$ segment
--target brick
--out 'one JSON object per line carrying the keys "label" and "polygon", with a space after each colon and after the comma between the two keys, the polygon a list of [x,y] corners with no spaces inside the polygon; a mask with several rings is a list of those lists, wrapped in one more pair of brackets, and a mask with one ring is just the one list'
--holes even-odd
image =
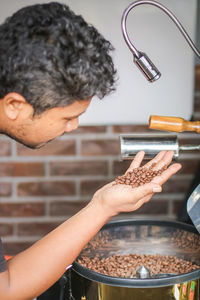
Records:
{"label": "brick", "polygon": [[30,222],[28,223],[21,223],[17,225],[17,232],[18,236],[43,236],[45,235],[56,228],[60,223],[58,222],[33,222],[35,223]]}
{"label": "brick", "polygon": [[60,162],[52,162],[49,164],[50,168],[50,175],[62,176],[65,175],[103,175],[107,174],[108,170],[108,165],[106,161],[84,161],[62,162],[58,161]]}
{"label": "brick", "polygon": [[0,184],[0,196],[5,197],[11,196],[12,191],[12,187],[10,183],[2,182]]}
{"label": "brick", "polygon": [[195,114],[195,111],[192,117],[192,121],[200,121],[200,113],[196,112]]}
{"label": "brick", "polygon": [[57,140],[52,141],[45,146],[39,149],[35,149],[33,150],[26,147],[20,144],[17,144],[17,152],[19,156],[40,156],[57,155],[57,156],[61,155],[65,155],[67,156],[71,155],[75,155],[75,140],[71,139],[72,140],[61,140],[57,139]]}
{"label": "brick", "polygon": [[79,126],[76,130],[70,133],[67,133],[67,135],[69,134],[71,135],[78,134],[82,133],[80,134],[89,133],[105,133],[107,129],[107,127],[105,126]]}
{"label": "brick", "polygon": [[140,125],[115,125],[112,127],[112,131],[115,133],[124,133],[122,134],[128,133],[126,134],[133,133],[133,134],[136,133],[149,132],[150,133],[154,130],[150,129],[149,129],[148,125],[142,124]]}
{"label": "brick", "polygon": [[198,95],[199,96],[195,96],[194,105],[194,111],[196,112],[200,112],[200,96]]}
{"label": "brick", "polygon": [[200,65],[196,65],[195,68],[195,90],[200,91]]}
{"label": "brick", "polygon": [[2,141],[1,139],[0,144],[0,156],[10,156],[11,154],[11,142],[9,141]]}
{"label": "brick", "polygon": [[29,242],[5,242],[3,244],[4,252],[6,255],[10,255],[13,256],[21,252],[30,247],[33,243]]}
{"label": "brick", "polygon": [[20,176],[44,176],[45,172],[44,171],[44,164],[42,163],[25,163],[21,162],[5,163],[1,162],[0,165],[0,176],[11,176],[15,177]]}
{"label": "brick", "polygon": [[41,181],[39,182],[31,182],[19,183],[18,186],[18,195],[21,196],[45,196],[64,195],[74,195],[75,191],[75,189],[74,182],[70,181]]}
{"label": "brick", "polygon": [[1,221],[0,232],[0,237],[4,237],[9,236],[13,234],[13,224],[9,223],[2,223]]}
{"label": "brick", "polygon": [[81,183],[80,192],[81,190],[81,195],[90,195],[90,196],[94,194],[98,189],[102,187],[106,184],[108,183],[108,181],[102,180],[92,180],[90,181],[82,181]]}
{"label": "brick", "polygon": [[185,196],[184,198],[181,202],[181,200],[179,201],[177,200],[173,201],[173,205],[172,210],[173,214],[178,215],[184,208],[185,206],[185,210],[186,212],[185,201]]}
{"label": "brick", "polygon": [[49,209],[51,217],[52,216],[71,216],[75,214],[79,211],[84,207],[88,204],[87,203],[82,201],[53,201],[55,202],[50,203],[50,209]]}
{"label": "brick", "polygon": [[163,185],[163,192],[166,193],[183,193],[187,192],[190,187],[192,180],[193,179],[187,180],[189,179],[175,179],[173,178],[177,176],[175,175],[172,177]]}
{"label": "brick", "polygon": [[82,155],[88,156],[91,155],[118,155],[120,152],[120,147],[119,140],[114,140],[108,139],[110,140],[86,140],[82,141],[81,147],[82,147],[81,151]]}
{"label": "brick", "polygon": [[181,163],[182,167],[181,169],[177,174],[181,175],[182,174],[192,174],[192,175],[198,172],[200,173],[200,160],[180,160],[177,162]]}
{"label": "brick", "polygon": [[33,202],[35,203],[0,203],[0,217],[19,217],[38,216],[43,216],[45,212],[44,207],[44,203],[37,203]]}
{"label": "brick", "polygon": [[126,160],[124,161],[113,161],[112,170],[113,170],[113,174],[116,176],[118,176],[124,174],[129,167],[131,163],[131,160]]}
{"label": "brick", "polygon": [[[179,137],[178,141],[179,139],[179,143],[180,147],[182,145],[199,145],[200,143],[199,139],[193,138],[194,134],[196,137],[196,133],[191,133],[191,138],[187,137],[188,138],[183,137],[185,136]],[[191,151],[187,151],[187,153],[192,152],[192,151]],[[195,150],[193,151],[194,152],[194,151],[197,152],[197,150]],[[186,151],[184,152],[186,153]]]}

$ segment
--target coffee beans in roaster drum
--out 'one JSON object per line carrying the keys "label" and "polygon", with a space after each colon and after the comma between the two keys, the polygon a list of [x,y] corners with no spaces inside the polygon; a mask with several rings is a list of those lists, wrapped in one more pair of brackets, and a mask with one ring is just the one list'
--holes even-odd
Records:
{"label": "coffee beans in roaster drum", "polygon": [[89,269],[102,274],[110,276],[128,278],[132,278],[136,277],[136,270],[143,266],[149,269],[151,276],[155,274],[180,274],[190,272],[197,269],[200,269],[200,266],[196,265],[191,262],[181,259],[175,256],[160,255],[130,254],[125,255],[115,255],[104,258],[95,257],[93,258],[83,257],[85,256],[79,258],[78,261],[81,265]]}
{"label": "coffee beans in roaster drum", "polygon": [[145,167],[141,167],[135,168],[131,171],[130,171],[125,174],[121,176],[118,176],[115,180],[115,184],[122,184],[129,185],[133,187],[137,187],[145,184],[151,182],[154,177],[161,175],[163,171],[167,169],[167,165],[162,168],[158,170],[154,170],[153,168],[154,168],[156,164],[152,164],[149,168]]}

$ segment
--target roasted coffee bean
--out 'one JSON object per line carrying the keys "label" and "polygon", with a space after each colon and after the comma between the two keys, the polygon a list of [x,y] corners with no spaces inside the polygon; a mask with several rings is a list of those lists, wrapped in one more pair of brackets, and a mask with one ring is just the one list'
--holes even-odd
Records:
{"label": "roasted coffee bean", "polygon": [[178,247],[178,248],[183,249],[190,250],[188,251],[194,252],[195,250],[199,250],[200,252],[200,240],[199,235],[189,232],[185,231],[185,232],[181,230],[176,230],[178,231],[175,231],[172,237],[172,243]]}
{"label": "roasted coffee bean", "polygon": [[131,278],[136,277],[136,270],[142,266],[144,266],[149,269],[151,275],[158,274],[181,274],[193,271],[193,270],[200,269],[200,266],[196,265],[189,261],[184,260],[175,256],[159,255],[150,255],[142,254],[144,255],[136,254],[128,254],[126,255],[115,255],[105,258],[93,257],[95,258],[90,258],[83,256],[78,259],[78,263],[85,267],[94,271],[105,275],[118,277]]}
{"label": "roasted coffee bean", "polygon": [[157,170],[152,169],[154,168],[156,164],[154,163],[148,168],[144,167],[140,167],[136,168],[131,171],[127,172],[125,175],[119,176],[115,179],[115,184],[122,184],[129,185],[133,187],[137,187],[143,185],[143,184],[151,182],[154,177],[159,176],[161,175],[163,171],[167,169],[167,166],[165,166],[161,169]]}

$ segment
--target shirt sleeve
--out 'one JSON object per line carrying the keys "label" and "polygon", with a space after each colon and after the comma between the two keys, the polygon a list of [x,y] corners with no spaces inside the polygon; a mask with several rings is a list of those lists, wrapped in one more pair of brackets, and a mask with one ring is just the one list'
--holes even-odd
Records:
{"label": "shirt sleeve", "polygon": [[0,273],[6,271],[7,269],[7,265],[6,261],[4,257],[3,248],[1,238],[0,241]]}

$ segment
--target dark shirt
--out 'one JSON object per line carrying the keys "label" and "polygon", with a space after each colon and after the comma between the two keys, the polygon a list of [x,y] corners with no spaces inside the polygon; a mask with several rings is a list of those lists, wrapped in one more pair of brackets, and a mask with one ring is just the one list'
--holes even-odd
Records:
{"label": "dark shirt", "polygon": [[0,240],[0,272],[5,272],[3,271],[7,270],[7,265],[6,261],[4,257],[2,243],[1,238]]}

